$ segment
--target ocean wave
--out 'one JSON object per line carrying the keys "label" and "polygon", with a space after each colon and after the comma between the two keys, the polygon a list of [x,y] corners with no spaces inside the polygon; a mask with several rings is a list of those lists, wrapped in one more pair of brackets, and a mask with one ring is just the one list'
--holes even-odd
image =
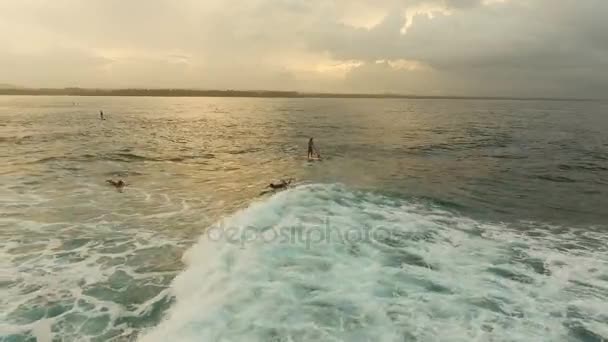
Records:
{"label": "ocean wave", "polygon": [[574,183],[577,181],[573,179],[568,177],[550,174],[544,174],[536,177],[536,178],[547,181],[561,183]]}
{"label": "ocean wave", "polygon": [[[213,225],[183,257],[186,269],[174,279],[171,289],[175,302],[162,322],[141,337],[141,341],[371,341],[572,341],[588,335],[606,339],[608,332],[605,314],[608,310],[608,253],[598,254],[592,241],[601,241],[601,235],[589,230],[556,229],[528,222],[519,226],[485,223],[456,215],[438,208],[370,193],[352,191],[339,185],[306,185],[281,193],[259,202]],[[593,248],[561,248],[566,243]]]}
{"label": "ocean wave", "polygon": [[14,136],[0,137],[0,143],[15,144],[19,145],[27,143],[32,144],[46,144],[58,141],[63,141],[70,140],[75,138],[80,139],[84,137],[88,137],[92,134],[85,132],[62,132],[58,133],[38,133],[20,136]]}
{"label": "ocean wave", "polygon": [[133,153],[121,152],[116,153],[106,153],[92,154],[88,153],[77,155],[49,156],[28,162],[27,164],[42,164],[51,162],[62,161],[87,162],[104,161],[127,162],[186,162],[199,159],[212,159],[216,157],[212,154],[190,155],[183,155],[171,157],[156,157]]}
{"label": "ocean wave", "polygon": [[[0,298],[0,341],[15,341],[28,340],[49,341],[53,340],[72,341],[109,340],[113,337],[134,335],[139,327],[159,321],[161,313],[167,309],[173,298],[167,294],[167,284],[181,267],[179,259],[181,248],[177,242],[156,239],[154,235],[140,232],[132,236],[123,232],[113,232],[114,238],[100,238],[99,234],[93,235],[68,224],[42,225],[38,222],[14,221],[21,227],[27,227],[39,234],[30,241],[16,240],[6,237],[0,245],[0,268],[3,272],[0,282],[0,289],[5,292]],[[39,238],[46,230],[54,232],[54,237]]]}
{"label": "ocean wave", "polygon": [[26,141],[32,139],[32,136],[30,135],[25,135],[23,136],[12,136],[0,137],[0,143],[9,143],[20,144],[24,141]]}
{"label": "ocean wave", "polygon": [[557,166],[560,170],[566,171],[570,171],[574,170],[579,171],[589,171],[593,172],[598,171],[608,171],[608,167],[604,166],[594,163],[586,162],[588,163],[579,163],[565,164],[561,164]]}

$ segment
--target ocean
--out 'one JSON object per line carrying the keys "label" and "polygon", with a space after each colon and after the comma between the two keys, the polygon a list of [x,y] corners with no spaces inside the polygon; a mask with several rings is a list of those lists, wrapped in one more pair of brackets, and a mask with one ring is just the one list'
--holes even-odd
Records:
{"label": "ocean", "polygon": [[[87,97],[2,96],[0,104],[0,341],[441,341],[608,341],[608,102],[476,100]],[[263,193],[268,183],[295,177],[294,187],[275,193]],[[306,161],[308,138],[313,137],[323,161]],[[124,179],[128,184],[122,193],[104,183],[108,179]]]}

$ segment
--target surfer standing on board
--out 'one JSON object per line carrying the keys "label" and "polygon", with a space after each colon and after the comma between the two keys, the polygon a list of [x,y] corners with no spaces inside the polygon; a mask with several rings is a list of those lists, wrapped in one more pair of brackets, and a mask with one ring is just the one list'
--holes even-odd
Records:
{"label": "surfer standing on board", "polygon": [[313,139],[312,136],[309,140],[308,145],[308,160],[312,160],[314,157],[315,152],[316,154],[317,158],[320,159],[320,154],[319,154],[317,149],[315,148]]}
{"label": "surfer standing on board", "polygon": [[100,114],[100,118],[101,120],[105,120],[104,117],[103,111],[101,109]]}

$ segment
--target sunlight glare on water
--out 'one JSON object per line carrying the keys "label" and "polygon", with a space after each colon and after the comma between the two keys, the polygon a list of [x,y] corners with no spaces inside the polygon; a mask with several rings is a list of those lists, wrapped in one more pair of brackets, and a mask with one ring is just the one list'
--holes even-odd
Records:
{"label": "sunlight glare on water", "polygon": [[[608,200],[608,121],[605,103],[521,101],[162,98],[44,97],[0,97],[0,341],[54,340],[67,341],[201,341],[601,341],[608,337],[608,252],[605,242]],[[270,182],[295,176],[297,187],[274,195],[259,195]],[[306,162],[306,144],[311,135],[324,158],[323,162]],[[104,182],[108,179],[124,179],[128,185],[121,194]],[[99,109],[104,111],[106,120],[99,120]]]}

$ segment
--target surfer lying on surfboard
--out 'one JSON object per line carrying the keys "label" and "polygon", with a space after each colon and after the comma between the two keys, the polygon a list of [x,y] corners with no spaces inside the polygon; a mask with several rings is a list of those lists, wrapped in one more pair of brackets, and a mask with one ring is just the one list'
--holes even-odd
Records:
{"label": "surfer lying on surfboard", "polygon": [[287,180],[282,179],[281,182],[274,184],[276,183],[270,183],[268,187],[274,190],[282,189],[286,188],[291,184],[294,179],[292,178],[291,178]]}
{"label": "surfer lying on surfboard", "polygon": [[288,180],[283,179],[278,183],[270,183],[268,186],[269,190],[262,191],[259,195],[263,195],[268,193],[272,193],[276,191],[281,190],[288,188],[295,179],[293,178],[286,179]]}
{"label": "surfer lying on surfboard", "polygon": [[122,180],[115,181],[110,179],[105,181],[115,187],[118,191],[122,192],[123,189],[126,185],[126,183]]}

